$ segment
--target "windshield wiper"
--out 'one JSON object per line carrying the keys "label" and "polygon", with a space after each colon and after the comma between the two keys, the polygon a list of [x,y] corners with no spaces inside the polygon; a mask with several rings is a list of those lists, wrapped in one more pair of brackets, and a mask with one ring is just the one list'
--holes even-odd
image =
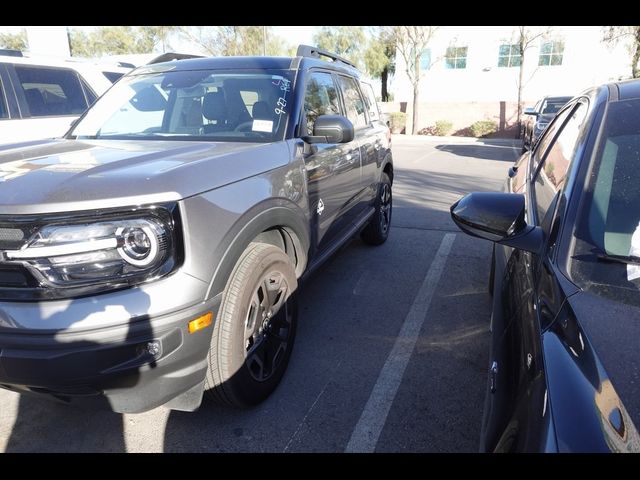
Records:
{"label": "windshield wiper", "polygon": [[640,257],[634,256],[629,256],[610,254],[603,252],[598,252],[596,256],[597,256],[598,260],[602,261],[611,262],[615,262],[627,264],[640,265]]}

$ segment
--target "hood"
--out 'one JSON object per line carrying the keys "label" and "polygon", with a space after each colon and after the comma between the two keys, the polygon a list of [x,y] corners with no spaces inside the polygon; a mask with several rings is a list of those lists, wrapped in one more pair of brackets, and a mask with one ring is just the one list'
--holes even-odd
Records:
{"label": "hood", "polygon": [[545,360],[550,399],[556,428],[556,437],[561,451],[640,451],[640,437],[636,428],[640,425],[640,350],[637,345],[640,334],[640,308],[582,290],[568,298],[549,332],[545,334]]}
{"label": "hood", "polygon": [[119,206],[178,200],[259,174],[286,164],[289,158],[287,142],[264,144],[223,142],[225,143],[181,141],[140,141],[98,140],[83,141],[58,139],[14,148],[0,149],[0,214],[28,214],[115,207]]}

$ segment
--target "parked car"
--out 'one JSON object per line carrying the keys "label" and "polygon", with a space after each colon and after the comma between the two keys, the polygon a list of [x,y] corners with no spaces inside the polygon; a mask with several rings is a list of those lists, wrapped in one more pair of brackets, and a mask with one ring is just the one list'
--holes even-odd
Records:
{"label": "parked car", "polygon": [[0,220],[0,387],[68,401],[102,399],[117,412],[140,412],[161,405],[180,410],[194,410],[200,405],[204,388],[220,402],[236,406],[252,406],[267,397],[281,380],[290,357],[297,326],[297,292],[301,281],[349,239],[360,233],[364,241],[377,246],[387,239],[391,222],[393,169],[389,129],[379,121],[376,103],[369,103],[356,68],[349,61],[313,47],[300,46],[296,57],[226,57],[189,59],[143,66],[123,77],[87,111],[65,138],[0,147],[0,183],[3,187]]}
{"label": "parked car", "polygon": [[556,114],[572,97],[570,96],[547,96],[537,102],[533,108],[530,107],[525,109],[524,114],[525,116],[522,123],[521,136],[523,140],[522,153],[530,150],[546,127]]}
{"label": "parked car", "polygon": [[482,451],[534,451],[555,452],[640,451],[640,440],[636,426],[640,420],[640,352],[637,341],[640,330],[640,188],[640,80],[607,85],[587,91],[570,101],[556,115],[530,153],[524,154],[510,170],[505,193],[471,193],[451,206],[452,218],[463,232],[494,242],[490,281],[493,297],[492,338],[481,447]]}
{"label": "parked car", "polygon": [[49,57],[26,56],[20,51],[0,50],[0,144],[62,136],[68,131],[72,123],[76,119],[103,93],[119,78],[131,69],[114,64],[97,64],[87,61]]}

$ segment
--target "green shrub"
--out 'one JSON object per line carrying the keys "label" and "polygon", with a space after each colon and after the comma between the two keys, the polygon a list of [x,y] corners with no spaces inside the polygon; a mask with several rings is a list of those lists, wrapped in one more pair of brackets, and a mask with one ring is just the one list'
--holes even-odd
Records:
{"label": "green shrub", "polygon": [[406,124],[406,119],[407,115],[403,112],[392,112],[389,114],[390,118],[390,126],[392,133],[401,133],[404,128],[405,128]]}
{"label": "green shrub", "polygon": [[453,126],[452,122],[445,120],[438,120],[435,124],[435,135],[440,136],[445,136],[449,135],[453,128]]}
{"label": "green shrub", "polygon": [[470,127],[471,132],[472,136],[477,137],[483,137],[490,134],[495,132],[498,130],[498,126],[496,122],[489,120],[481,120],[473,123]]}

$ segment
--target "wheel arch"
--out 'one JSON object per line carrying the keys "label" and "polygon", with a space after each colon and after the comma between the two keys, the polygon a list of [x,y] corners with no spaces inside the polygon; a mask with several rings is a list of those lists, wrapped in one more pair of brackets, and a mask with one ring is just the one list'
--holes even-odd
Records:
{"label": "wheel arch", "polygon": [[225,288],[228,279],[241,255],[251,242],[267,243],[282,248],[292,261],[298,278],[303,274],[307,264],[310,241],[306,219],[301,209],[296,205],[285,205],[269,202],[255,207],[246,213],[236,222],[234,227],[225,237],[220,248],[224,252],[216,267],[208,289],[207,298],[221,293]]}

